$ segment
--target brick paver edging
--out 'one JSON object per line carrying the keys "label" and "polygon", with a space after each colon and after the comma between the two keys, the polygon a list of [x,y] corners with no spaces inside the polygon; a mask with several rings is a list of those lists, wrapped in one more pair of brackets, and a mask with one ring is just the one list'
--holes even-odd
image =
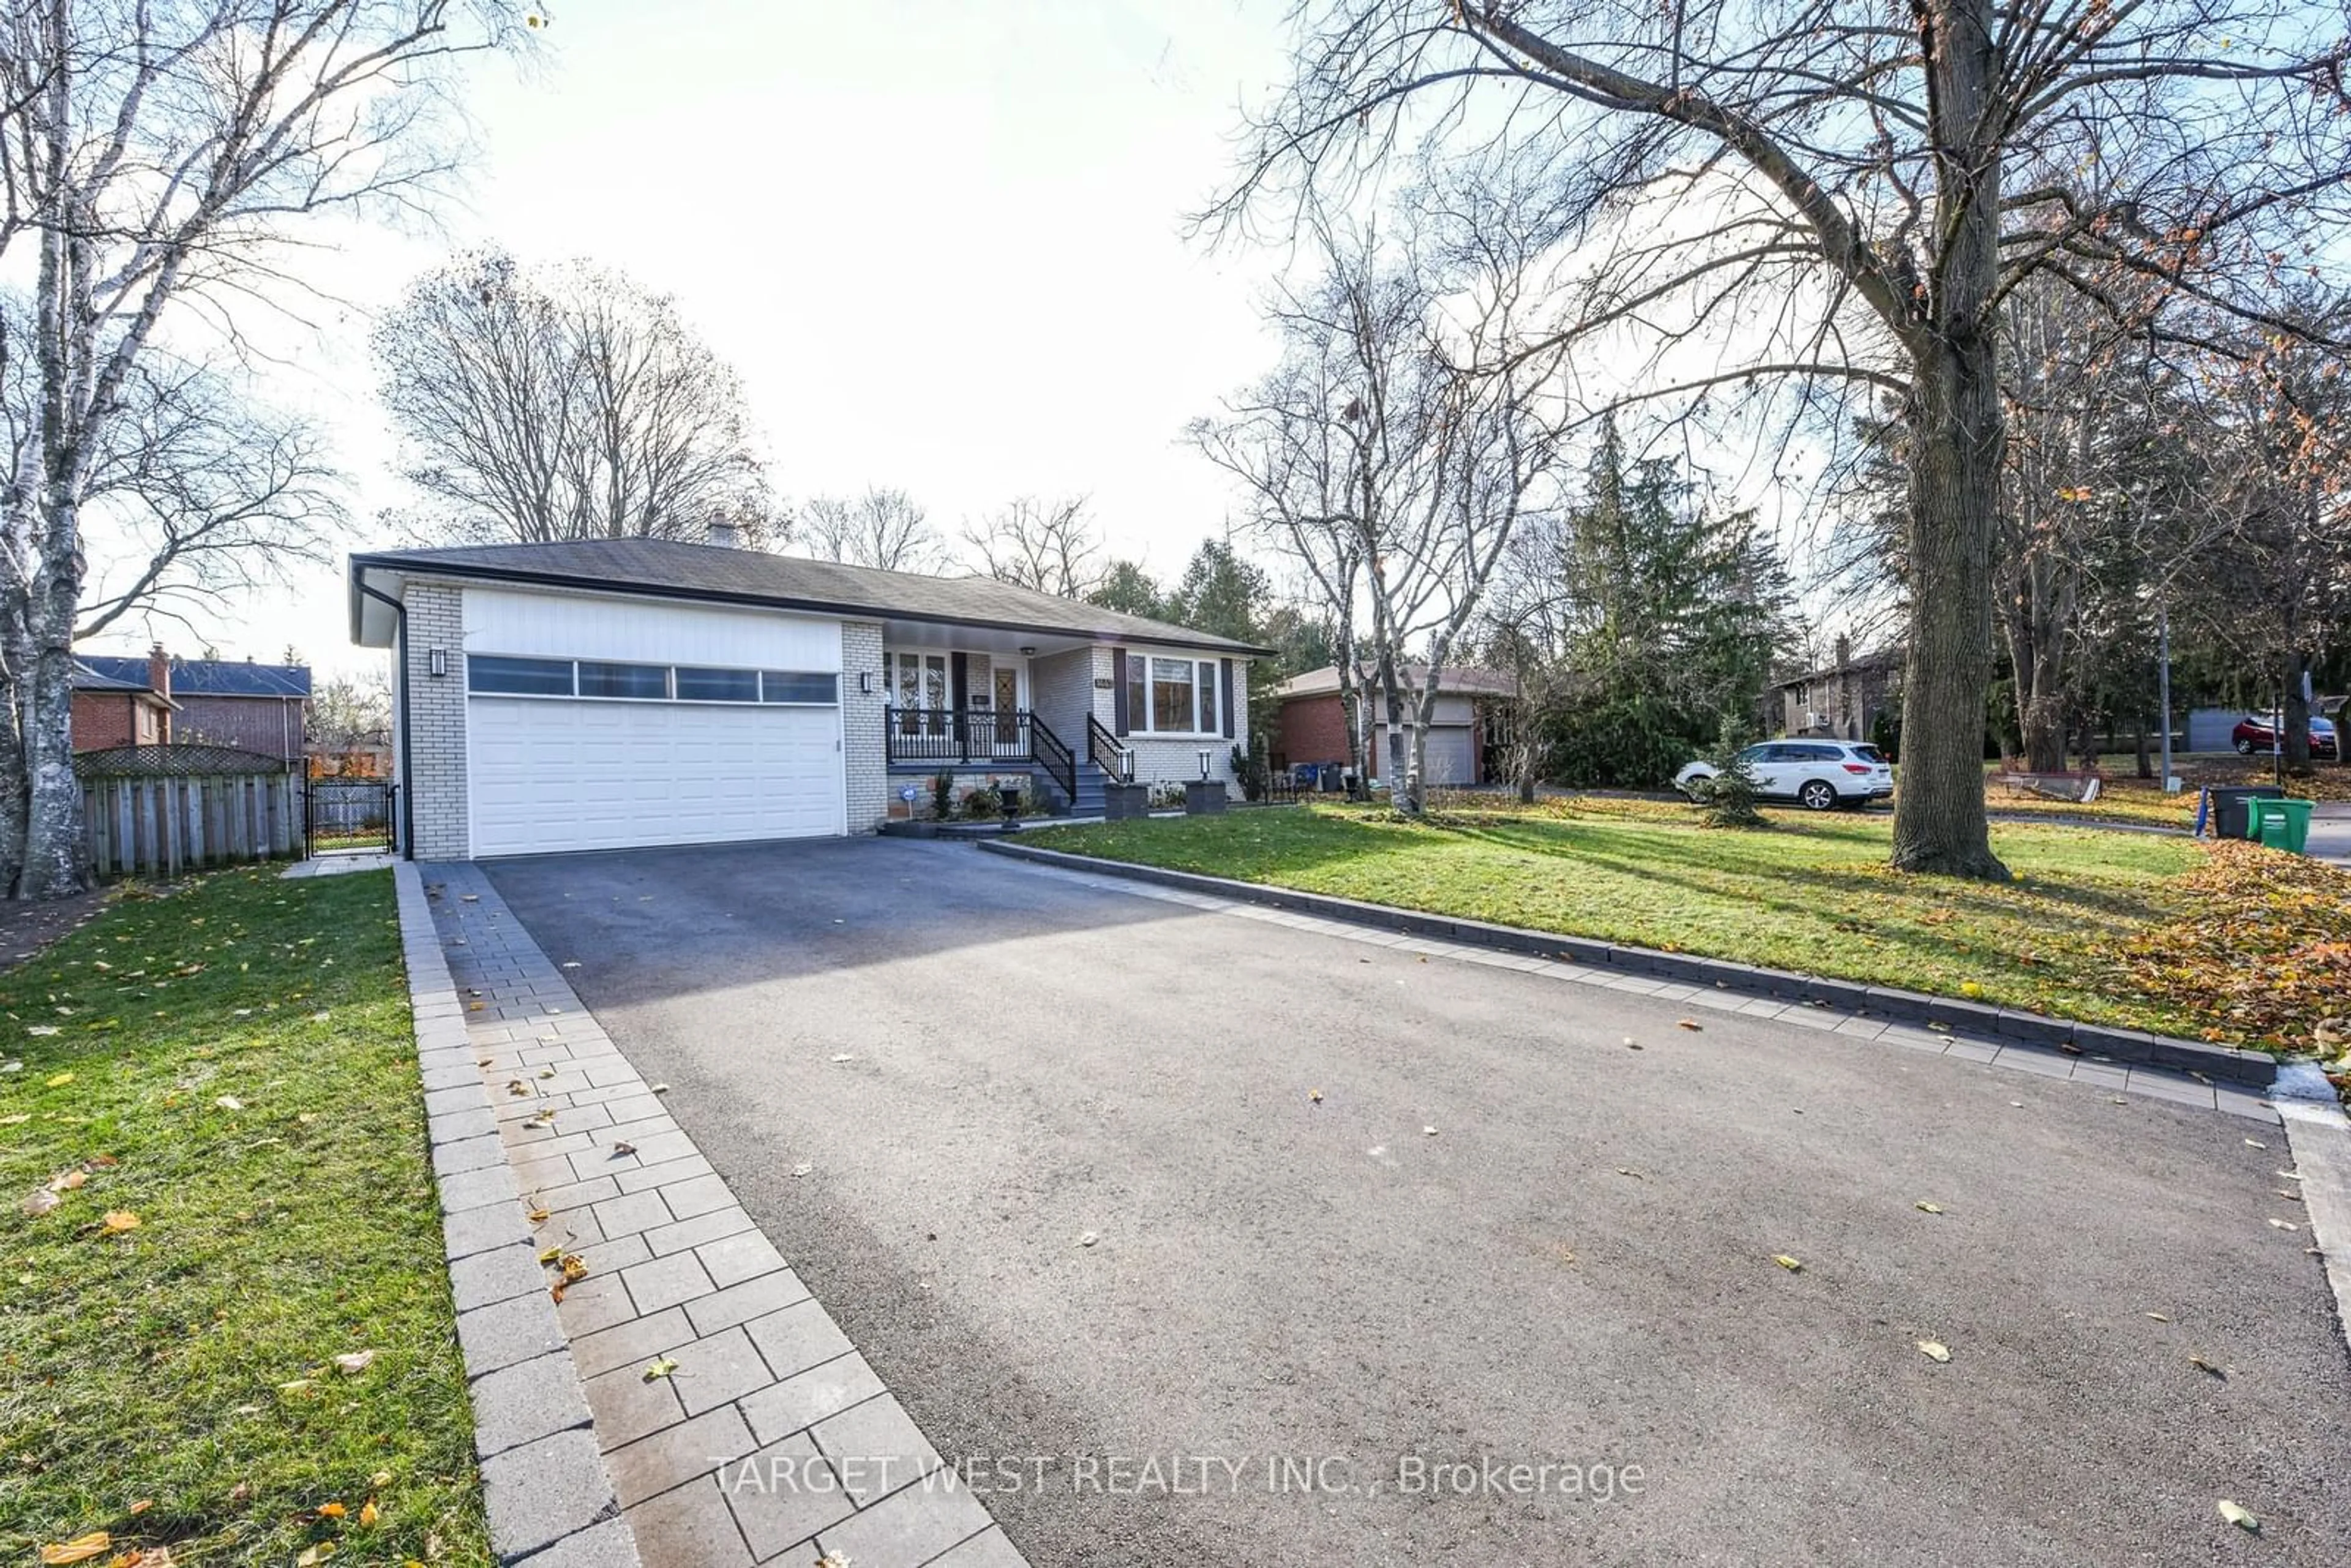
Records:
{"label": "brick paver edging", "polygon": [[[1022,1558],[664,1107],[666,1085],[643,1080],[477,866],[455,862],[421,868],[429,937],[448,963],[465,1072],[448,1078],[488,1120],[503,1228],[533,1231],[516,1270],[500,1267],[498,1291],[528,1291],[481,1312],[514,1311],[559,1348],[560,1400],[580,1426],[565,1433],[597,1456],[643,1568],[803,1568],[820,1560],[864,1568],[1023,1568]],[[580,1271],[550,1314],[542,1251],[576,1260]],[[503,1397],[536,1401],[544,1357],[526,1354]],[[608,1559],[564,1556],[564,1568],[601,1568]]]}
{"label": "brick paver edging", "polygon": [[998,839],[980,841],[977,849],[1072,871],[1125,878],[1439,940],[1455,940],[1682,984],[1714,987],[1737,993],[1844,1009],[1860,1016],[1930,1025],[2089,1054],[2266,1089],[2276,1076],[2276,1063],[2268,1055],[2128,1030],[2075,1022],[2017,1009],[1763,967],[1410,910],[1331,895],[1063,852]]}
{"label": "brick paver edging", "polygon": [[492,1548],[500,1563],[539,1568],[639,1568],[640,1557],[597,1449],[588,1410],[506,1153],[496,1118],[417,867],[402,862],[393,866],[400,928],[428,1116],[428,1137],[444,1218],[444,1243],[471,1403]]}

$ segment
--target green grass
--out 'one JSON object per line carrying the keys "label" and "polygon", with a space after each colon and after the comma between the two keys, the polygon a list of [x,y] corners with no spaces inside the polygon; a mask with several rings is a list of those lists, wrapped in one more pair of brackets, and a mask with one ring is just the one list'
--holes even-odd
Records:
{"label": "green grass", "polygon": [[[0,1078],[0,1170],[9,1207],[0,1290],[0,1563],[35,1562],[38,1545],[105,1530],[122,1551],[168,1544],[177,1568],[292,1563],[307,1547],[332,1540],[335,1565],[489,1563],[430,1167],[389,873],[284,883],[259,870],[217,874],[157,896],[135,894],[0,981],[0,1059],[23,1064]],[[51,1213],[28,1218],[16,1206],[75,1169],[87,1176]],[[339,1372],[334,1357],[370,1351],[374,1360],[355,1376]],[[137,1215],[138,1228],[107,1234],[109,1211]]]}
{"label": "green grass", "polygon": [[1530,809],[1454,815],[1429,824],[1408,823],[1382,813],[1322,806],[1052,830],[1025,836],[1038,845],[1502,923],[2027,1008],[2080,1019],[2203,1035],[2213,1022],[2171,997],[2135,988],[2114,956],[2120,944],[2147,928],[2190,916],[2194,894],[2179,879],[2201,863],[2204,852],[2188,840],[2036,825],[1995,825],[1993,845],[2022,880],[2002,886],[1898,875],[1886,868],[1890,824],[1885,818],[1771,811],[1771,831],[1711,831],[1693,825],[1690,809],[1662,802],[1574,800]]}

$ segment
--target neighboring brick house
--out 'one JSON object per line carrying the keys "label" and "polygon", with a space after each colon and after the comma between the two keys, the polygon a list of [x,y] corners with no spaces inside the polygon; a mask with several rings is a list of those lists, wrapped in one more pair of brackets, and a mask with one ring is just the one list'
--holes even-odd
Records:
{"label": "neighboring brick house", "polygon": [[87,751],[138,745],[169,744],[172,740],[175,705],[172,698],[170,661],[159,645],[147,657],[78,656],[72,676],[71,723],[74,749]]}
{"label": "neighboring brick house", "polygon": [[[1425,752],[1430,785],[1478,785],[1492,781],[1499,772],[1489,755],[1499,737],[1496,708],[1516,695],[1516,681],[1506,672],[1464,666],[1442,671]],[[1344,764],[1349,757],[1345,715],[1335,665],[1304,673],[1276,686],[1273,695],[1279,713],[1272,759],[1276,767]],[[1366,690],[1359,694],[1366,707],[1361,722],[1368,752],[1367,762],[1376,780],[1386,767],[1385,703]],[[1403,669],[1408,710],[1428,675],[1426,664],[1413,664]]]}
{"label": "neighboring brick house", "polygon": [[1766,701],[1766,719],[1775,736],[1814,737],[1860,741],[1870,740],[1879,721],[1897,702],[1905,650],[1897,643],[1864,655],[1855,656],[1848,640],[1842,635],[1835,639],[1834,663],[1821,668],[1786,676],[1775,682]]}
{"label": "neighboring brick house", "polygon": [[305,757],[306,718],[311,675],[308,666],[171,657],[158,645],[144,657],[83,654],[77,658],[74,712],[76,749],[86,750],[131,744],[211,744],[298,762]]}

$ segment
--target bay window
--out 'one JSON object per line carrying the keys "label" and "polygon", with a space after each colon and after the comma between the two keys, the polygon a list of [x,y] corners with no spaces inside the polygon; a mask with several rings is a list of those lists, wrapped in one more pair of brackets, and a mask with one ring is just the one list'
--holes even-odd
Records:
{"label": "bay window", "polygon": [[1217,733],[1218,725],[1218,666],[1215,662],[1135,654],[1129,657],[1126,679],[1128,718],[1130,733],[1193,736]]}

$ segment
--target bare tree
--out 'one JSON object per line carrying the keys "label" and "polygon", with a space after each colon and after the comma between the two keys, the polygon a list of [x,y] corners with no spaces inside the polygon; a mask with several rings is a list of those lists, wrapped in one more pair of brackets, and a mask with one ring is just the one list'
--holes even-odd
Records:
{"label": "bare tree", "polygon": [[20,0],[0,11],[0,263],[31,282],[29,327],[0,342],[0,355],[28,358],[38,391],[38,440],[27,443],[0,499],[0,676],[8,695],[0,754],[0,868],[20,896],[55,896],[83,884],[82,831],[70,735],[71,637],[85,617],[81,514],[93,473],[167,312],[209,305],[208,326],[235,336],[235,311],[280,291],[272,255],[308,214],[415,207],[453,166],[451,70],[462,57],[518,39],[528,20],[497,0]]}
{"label": "bare tree", "polygon": [[[116,415],[104,424],[85,480],[81,529],[87,568],[76,638],[94,636],[130,616],[178,620],[237,591],[284,580],[289,566],[328,563],[345,524],[340,476],[327,461],[325,437],[305,421],[280,414],[246,396],[229,373],[151,351],[127,375]],[[10,472],[16,472],[39,438],[38,395],[30,363],[21,360],[0,365],[0,413]]]}
{"label": "bare tree", "polygon": [[870,486],[857,497],[815,496],[800,506],[794,519],[796,541],[810,554],[820,559],[890,570],[935,573],[948,562],[945,545],[923,507],[903,489]]}
{"label": "bare tree", "polygon": [[392,722],[392,696],[388,666],[379,664],[360,676],[333,678],[319,685],[313,693],[306,729],[312,742],[322,754],[338,755],[390,746]]}
{"label": "bare tree", "polygon": [[2320,264],[2320,244],[2338,225],[2348,141],[2340,16],[2292,0],[1918,1],[1898,13],[1792,0],[1672,0],[1656,6],[1602,0],[1301,0],[1289,82],[1254,125],[1245,172],[1216,214],[1233,223],[1267,203],[1344,195],[1414,140],[1439,163],[1509,170],[1529,213],[1588,261],[1587,285],[1557,328],[1563,341],[1607,348],[1610,398],[1695,397],[1769,376],[1883,388],[1895,396],[1907,435],[1906,567],[1911,608],[1904,752],[1892,857],[1897,868],[1992,878],[2005,872],[1990,850],[1979,766],[1983,703],[1991,668],[1991,568],[2003,440],[1996,329],[2009,295],[2039,276],[2169,338],[2215,338],[2215,322],[2270,322],[2281,273]]}
{"label": "bare tree", "polygon": [[[1199,450],[1240,484],[1255,528],[1303,570],[1339,626],[1342,704],[1353,713],[1365,685],[1384,704],[1391,799],[1403,810],[1418,810],[1425,739],[1455,643],[1476,623],[1484,591],[1555,456],[1563,408],[1554,379],[1557,350],[1525,344],[1518,331],[1527,276],[1524,256],[1484,231],[1455,246],[1468,264],[1444,273],[1411,246],[1384,248],[1376,235],[1315,225],[1323,272],[1310,287],[1284,294],[1272,311],[1286,353],[1270,376],[1228,402],[1225,415],[1192,427]],[[1417,654],[1426,670],[1417,683],[1407,679],[1405,664]],[[1350,734],[1358,766],[1362,737]]]}
{"label": "bare tree", "polygon": [[440,510],[426,530],[475,540],[529,542],[590,538],[653,537],[700,541],[712,520],[734,521],[762,540],[776,530],[738,379],[684,319],[671,298],[648,292],[620,274],[581,261],[533,273],[496,251],[464,256],[416,280],[373,335],[382,402],[402,439],[406,478]]}
{"label": "bare tree", "polygon": [[964,540],[977,554],[980,571],[989,578],[1062,597],[1085,598],[1100,585],[1104,576],[1100,536],[1089,510],[1089,497],[1081,495],[1048,499],[1027,496],[1017,497],[986,518],[966,526]]}

